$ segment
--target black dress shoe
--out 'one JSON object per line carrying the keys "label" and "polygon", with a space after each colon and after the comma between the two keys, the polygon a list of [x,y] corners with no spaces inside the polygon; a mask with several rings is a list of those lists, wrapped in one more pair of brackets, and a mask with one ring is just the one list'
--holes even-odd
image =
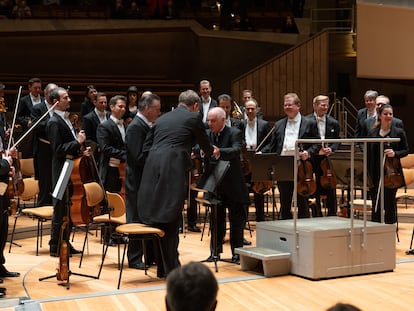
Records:
{"label": "black dress shoe", "polygon": [[220,255],[217,255],[215,259],[213,254],[212,254],[204,261],[209,262],[213,262],[219,260],[220,260]]}
{"label": "black dress shoe", "polygon": [[140,270],[144,270],[149,268],[150,267],[142,262],[139,262],[134,264],[129,264],[129,268],[132,268]]}
{"label": "black dress shoe", "polygon": [[240,261],[240,256],[238,254],[234,254],[232,257],[231,262],[234,263],[238,264]]}
{"label": "black dress shoe", "polygon": [[58,257],[59,256],[58,251],[58,250],[57,246],[50,246],[50,256],[54,257]]}
{"label": "black dress shoe", "polygon": [[71,256],[73,254],[82,254],[82,251],[75,249],[71,244],[70,246],[70,252]]}
{"label": "black dress shoe", "polygon": [[18,272],[11,272],[6,269],[2,264],[0,267],[0,277],[19,277],[20,275],[20,273]]}
{"label": "black dress shoe", "polygon": [[199,228],[195,225],[188,225],[188,228],[187,226],[188,231],[195,232],[201,232],[201,229]]}
{"label": "black dress shoe", "polygon": [[245,239],[243,239],[243,245],[251,245],[252,243],[252,242]]}

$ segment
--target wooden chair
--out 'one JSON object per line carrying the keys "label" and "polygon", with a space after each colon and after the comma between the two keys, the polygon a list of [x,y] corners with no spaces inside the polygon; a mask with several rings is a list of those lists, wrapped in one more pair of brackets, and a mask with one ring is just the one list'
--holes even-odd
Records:
{"label": "wooden chair", "polygon": [[403,173],[405,182],[405,186],[404,187],[397,190],[396,198],[397,202],[398,202],[404,199],[406,208],[408,208],[407,201],[409,200],[413,200],[414,198],[414,190],[413,186],[414,180],[414,168],[403,168]]}
{"label": "wooden chair", "polygon": [[[93,223],[100,224],[104,232],[102,236],[103,240],[102,257],[106,255],[107,248],[105,244],[106,238],[112,234],[112,228],[115,226],[121,225],[126,223],[126,208],[124,199],[118,193],[106,192],[108,203],[108,211],[110,212],[94,217],[93,219]],[[120,254],[119,243],[118,246],[118,267],[120,270]],[[98,274],[98,279],[101,272],[102,264]]]}
{"label": "wooden chair", "polygon": [[34,159],[32,158],[28,158],[24,159],[20,159],[19,161],[20,167],[20,172],[22,173],[23,177],[34,177],[35,175],[34,163]]}
{"label": "wooden chair", "polygon": [[411,169],[409,168],[414,168],[414,153],[410,154],[407,155],[407,156],[400,159],[401,164],[402,168]]}
{"label": "wooden chair", "polygon": [[[147,257],[146,250],[145,241],[152,240],[157,240],[162,262],[164,266],[164,271],[166,267],[164,255],[162,250],[161,243],[161,238],[165,235],[164,231],[158,228],[152,227],[147,225],[136,223],[130,223],[121,225],[116,228],[116,232],[122,237],[128,238],[130,240],[138,240],[142,242],[144,257],[145,258]],[[119,276],[117,289],[119,289],[122,275],[125,256],[128,245],[129,244],[125,242]],[[106,253],[106,251],[102,259],[101,268],[103,264]],[[145,275],[147,275],[147,269],[145,264]]]}
{"label": "wooden chair", "polygon": [[[43,227],[43,223],[52,219],[53,211],[53,206],[36,207],[36,201],[39,190],[38,181],[32,177],[23,179],[24,185],[24,190],[22,194],[17,197],[17,210],[14,216],[14,223],[12,231],[9,249],[9,253],[11,252],[11,248],[13,244],[14,239],[17,220],[20,216],[26,216],[37,220],[37,235],[36,252],[36,256],[38,255],[38,251],[39,247],[42,247]],[[34,208],[26,208],[26,204],[30,204]]]}

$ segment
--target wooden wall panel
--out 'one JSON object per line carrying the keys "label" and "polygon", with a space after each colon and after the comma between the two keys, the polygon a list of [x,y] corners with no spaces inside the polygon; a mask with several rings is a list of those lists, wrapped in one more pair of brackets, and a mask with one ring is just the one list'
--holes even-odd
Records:
{"label": "wooden wall panel", "polygon": [[265,118],[274,121],[284,116],[282,103],[284,94],[288,92],[296,92],[302,100],[302,110],[303,114],[309,114],[312,110],[312,100],[315,95],[320,94],[327,94],[328,90],[328,72],[329,68],[328,33],[324,32],[283,53],[275,58],[243,76],[238,79],[239,89],[250,88],[254,91],[254,96],[258,99],[259,103],[262,107]]}

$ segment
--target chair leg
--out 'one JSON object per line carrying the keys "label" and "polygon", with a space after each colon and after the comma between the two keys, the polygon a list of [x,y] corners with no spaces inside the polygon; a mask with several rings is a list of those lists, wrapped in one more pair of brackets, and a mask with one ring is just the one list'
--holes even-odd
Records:
{"label": "chair leg", "polygon": [[205,214],[203,226],[201,237],[201,241],[203,240],[204,232],[205,232],[206,224],[207,222],[210,209],[211,208],[207,205],[205,205]]}
{"label": "chair leg", "polygon": [[38,256],[39,245],[40,233],[41,222],[41,218],[38,218],[37,231],[36,249],[36,256]]}
{"label": "chair leg", "polygon": [[108,245],[108,244],[103,243],[102,256],[101,263],[98,274],[97,279],[101,278],[100,277],[101,272],[103,267],[104,262],[107,252],[109,246]]}
{"label": "chair leg", "polygon": [[124,248],[123,253],[122,260],[120,268],[120,272],[119,276],[117,289],[121,288],[120,287],[120,284],[122,275],[124,262],[126,250],[128,246],[128,244],[124,244]]}
{"label": "chair leg", "polygon": [[11,252],[11,248],[13,244],[15,231],[17,219],[18,217],[19,216],[15,215],[14,223],[12,231],[10,243],[9,248],[9,252],[8,250],[9,254]]}
{"label": "chair leg", "polygon": [[86,225],[85,230],[85,236],[83,244],[82,251],[79,264],[79,268],[81,268],[82,263],[84,254],[85,247],[87,243],[88,239],[89,225]]}

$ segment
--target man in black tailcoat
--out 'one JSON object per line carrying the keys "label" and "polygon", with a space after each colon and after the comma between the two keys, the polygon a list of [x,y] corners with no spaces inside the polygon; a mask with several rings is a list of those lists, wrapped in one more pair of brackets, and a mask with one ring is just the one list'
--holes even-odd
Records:
{"label": "man in black tailcoat", "polygon": [[[138,213],[138,208],[137,204],[139,187],[141,182],[144,165],[141,156],[145,139],[153,124],[160,114],[161,105],[159,96],[155,94],[148,94],[141,97],[138,103],[138,111],[127,128],[125,140],[126,150],[125,188],[126,200],[126,219],[127,223],[137,223],[141,222]],[[135,240],[129,240],[128,253],[127,252],[129,267],[139,269],[145,268],[142,258],[143,253],[141,241]],[[145,258],[145,263],[150,263],[151,259]]]}
{"label": "man in black tailcoat", "polygon": [[[50,118],[53,114],[53,109],[37,125],[35,131],[33,145],[35,176],[39,183],[39,192],[37,200],[37,206],[45,206],[53,204],[51,193],[52,193],[52,160],[53,154],[47,132],[46,131],[46,126]],[[35,123],[52,107],[52,103],[50,99],[50,93],[53,89],[58,88],[56,84],[51,83],[46,86],[44,90],[45,102],[37,104],[34,106],[31,114],[32,122]]]}
{"label": "man in black tailcoat", "polygon": [[[300,111],[301,103],[297,93],[287,93],[284,97],[284,110],[286,117],[276,122],[271,141],[269,145],[264,148],[263,152],[272,152],[282,156],[294,156],[295,152],[295,143],[297,139],[304,139],[308,138],[319,139],[319,135],[317,125],[315,121],[301,115]],[[292,218],[291,206],[294,189],[294,181],[277,181],[280,195],[281,206],[280,213],[282,219],[288,219]],[[307,196],[297,195],[298,215],[299,218],[305,218],[310,217]],[[302,160],[306,160],[318,150],[318,144],[303,144],[299,156]]]}
{"label": "man in black tailcoat", "polygon": [[191,168],[191,148],[198,143],[208,158],[213,152],[213,148],[210,143],[203,124],[201,115],[198,111],[199,97],[193,90],[187,90],[180,94],[178,107],[158,118],[148,135],[143,149],[144,153],[148,153],[138,194],[138,211],[139,217],[143,223],[155,226],[163,230],[165,234],[161,241],[166,263],[165,272],[159,260],[157,275],[163,277],[180,264],[178,257],[179,227],[181,215],[188,189],[188,173]]}

